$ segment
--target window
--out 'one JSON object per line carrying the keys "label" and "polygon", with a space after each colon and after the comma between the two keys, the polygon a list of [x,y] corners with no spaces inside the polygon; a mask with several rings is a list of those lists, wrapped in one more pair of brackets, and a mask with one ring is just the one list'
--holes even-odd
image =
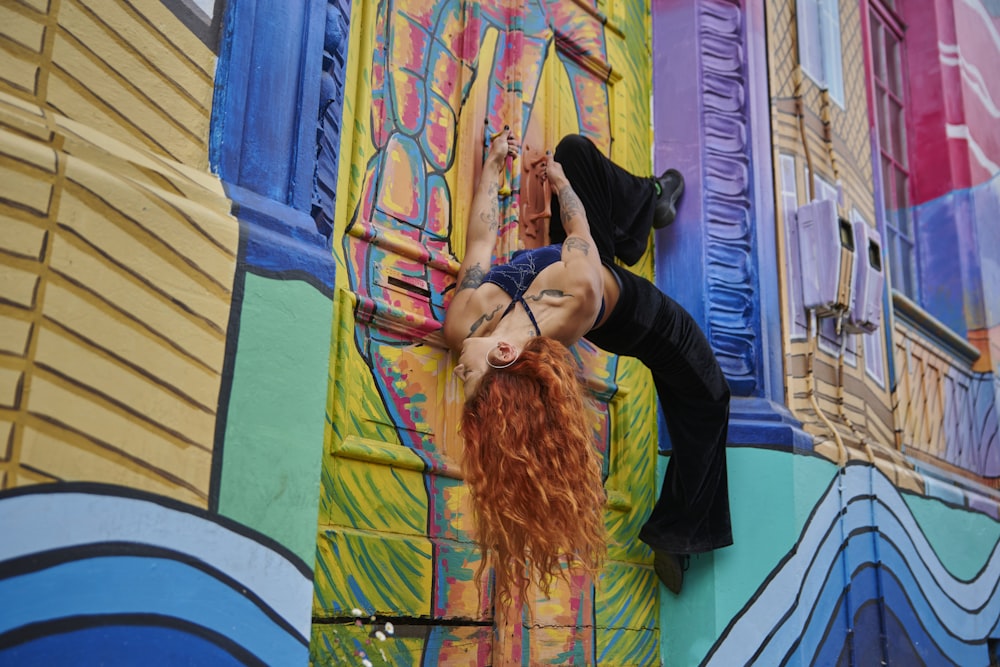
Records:
{"label": "window", "polygon": [[[807,336],[807,313],[804,306],[802,282],[803,271],[810,270],[802,265],[799,243],[799,233],[796,215],[799,205],[796,184],[796,161],[793,155],[781,154],[779,158],[781,197],[786,239],[786,259],[789,270],[789,297],[790,323],[789,332],[791,340],[805,340]],[[846,333],[837,333],[837,317],[821,317],[818,322],[819,348],[834,356],[838,356]],[[840,202],[841,195],[838,187],[830,183],[817,174],[811,174],[806,166],[803,170],[804,183],[812,179],[814,200],[831,200]],[[857,364],[855,336],[847,336],[846,341],[845,362],[853,366]]]}
{"label": "window", "polygon": [[[813,174],[813,191],[816,200],[832,200],[840,203],[841,198],[839,189],[834,185],[828,182],[817,174]],[[810,175],[807,168],[804,176],[808,180]]]}
{"label": "window", "polygon": [[838,0],[797,0],[797,21],[799,52],[799,59],[806,74],[829,92],[831,99],[842,107],[844,106],[844,93],[841,48],[840,17]]}
{"label": "window", "polygon": [[798,206],[798,197],[796,187],[796,172],[794,155],[781,154],[779,158],[780,170],[781,198],[785,229],[786,242],[786,264],[791,270],[789,280],[790,335],[793,340],[801,340],[806,338],[806,318],[803,303],[800,253],[796,220],[796,213]]}
{"label": "window", "polygon": [[885,243],[890,265],[890,276],[893,287],[918,303],[919,288],[916,257],[917,251],[909,192],[909,175],[905,126],[905,106],[903,61],[903,40],[902,25],[895,11],[897,3],[893,0],[872,0],[870,12],[870,31],[872,50],[872,74],[881,161],[886,228]]}

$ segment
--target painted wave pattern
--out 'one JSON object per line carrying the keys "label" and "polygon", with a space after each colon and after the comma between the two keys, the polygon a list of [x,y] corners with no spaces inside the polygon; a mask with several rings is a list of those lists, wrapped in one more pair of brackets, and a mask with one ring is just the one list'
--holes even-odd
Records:
{"label": "painted wave pattern", "polygon": [[312,585],[302,566],[274,548],[219,522],[206,513],[195,513],[146,499],[77,492],[39,492],[0,498],[0,534],[17,537],[0,543],[0,613],[0,664],[163,664],[219,665],[234,664],[301,665],[308,661],[309,613]]}
{"label": "painted wave pattern", "polygon": [[835,478],[814,511],[797,544],[728,627],[702,664],[730,667],[734,665],[814,665],[891,664],[990,665],[991,639],[995,638],[1000,617],[1000,550],[996,545],[979,573],[968,581],[954,577],[940,561],[897,489],[876,469],[863,465],[849,465]]}

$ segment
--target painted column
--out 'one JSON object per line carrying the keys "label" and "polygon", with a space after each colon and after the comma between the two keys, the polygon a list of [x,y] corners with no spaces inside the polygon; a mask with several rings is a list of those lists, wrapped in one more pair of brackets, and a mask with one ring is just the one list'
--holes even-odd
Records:
{"label": "painted column", "polygon": [[327,236],[317,228],[311,209],[322,86],[328,3],[323,0],[289,3],[279,0],[235,0],[228,4],[216,81],[210,154],[211,166],[219,173],[239,223],[239,246],[223,386],[220,395],[209,507],[287,544],[310,569],[313,563],[329,367],[335,269]]}
{"label": "painted column", "polygon": [[730,443],[811,448],[811,440],[784,405],[781,338],[771,159],[769,140],[763,3],[758,0],[653,0],[655,160],[658,173],[670,165],[684,172],[687,188],[675,224],[657,234],[657,284],[688,309],[704,329],[722,365],[733,394]]}

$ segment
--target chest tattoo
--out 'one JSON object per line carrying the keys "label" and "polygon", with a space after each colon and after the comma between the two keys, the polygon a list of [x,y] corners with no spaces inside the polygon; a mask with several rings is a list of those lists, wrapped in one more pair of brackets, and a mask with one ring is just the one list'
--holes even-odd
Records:
{"label": "chest tattoo", "polygon": [[498,304],[491,312],[485,313],[476,320],[470,327],[469,333],[466,337],[470,337],[485,323],[492,320],[502,308],[502,306]]}
{"label": "chest tattoo", "polygon": [[562,290],[553,288],[547,288],[549,289],[544,289],[537,294],[524,297],[527,300],[538,302],[545,296],[560,297],[573,297],[573,295]]}

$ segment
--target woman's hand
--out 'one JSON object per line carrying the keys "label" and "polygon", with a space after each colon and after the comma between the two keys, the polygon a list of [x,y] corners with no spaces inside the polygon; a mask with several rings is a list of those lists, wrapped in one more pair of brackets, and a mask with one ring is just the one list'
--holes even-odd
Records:
{"label": "woman's hand", "polygon": [[558,193],[562,187],[569,184],[568,180],[560,163],[556,162],[551,152],[546,153],[546,159],[542,166],[541,173],[542,178],[548,181],[554,193]]}
{"label": "woman's hand", "polygon": [[506,125],[503,131],[491,138],[489,150],[486,161],[486,166],[498,169],[498,171],[504,168],[506,159],[518,155],[520,149],[520,145],[518,140],[514,138],[513,131]]}

